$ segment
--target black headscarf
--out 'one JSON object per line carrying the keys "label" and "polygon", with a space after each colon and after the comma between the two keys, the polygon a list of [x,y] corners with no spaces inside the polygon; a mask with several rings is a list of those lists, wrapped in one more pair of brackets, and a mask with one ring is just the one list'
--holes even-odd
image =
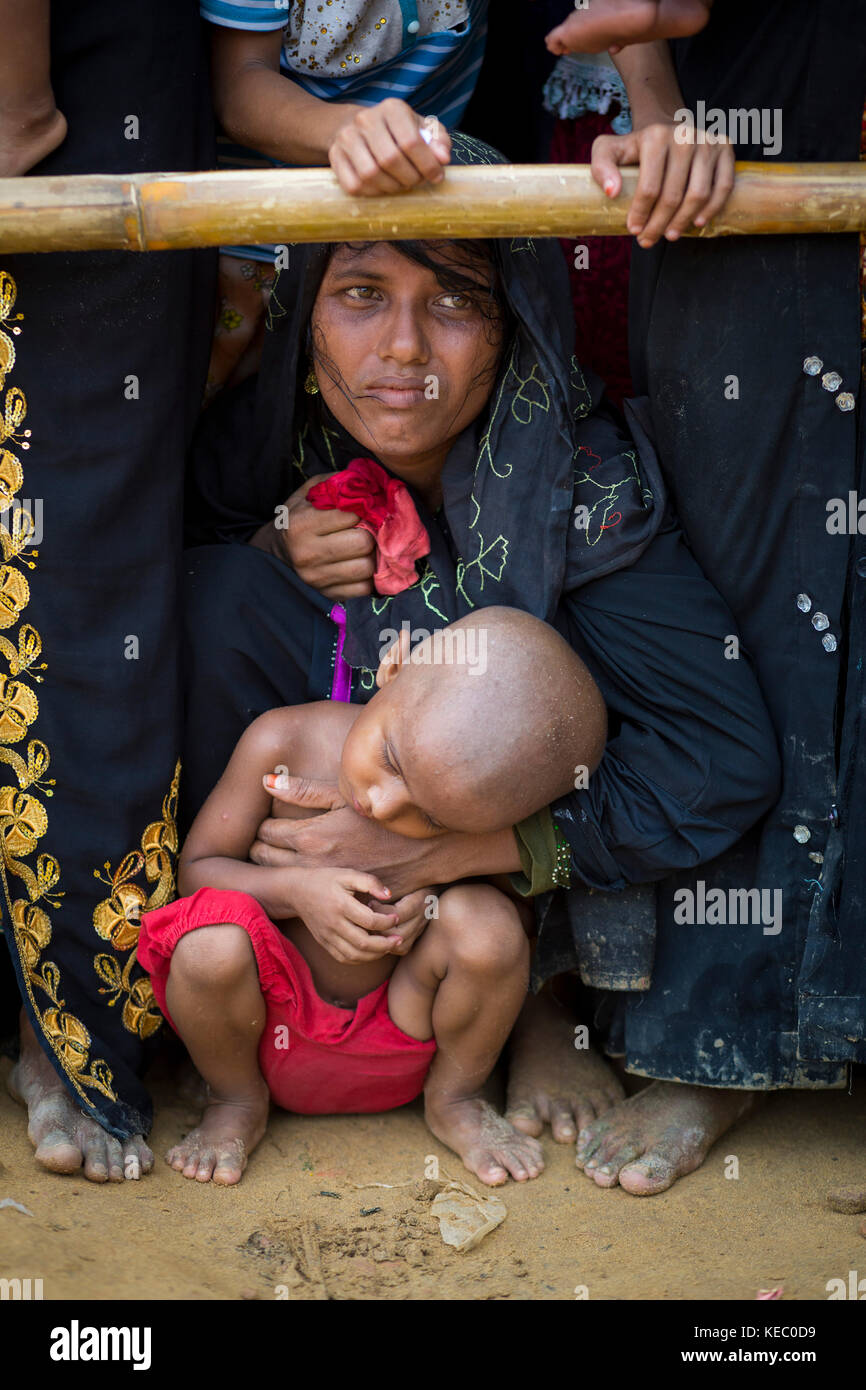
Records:
{"label": "black headscarf", "polygon": [[[563,255],[557,242],[514,238],[489,243],[515,327],[503,355],[487,408],[456,440],[442,469],[443,509],[451,544],[416,492],[412,494],[433,546],[416,584],[401,594],[348,600],[345,656],[352,666],[376,670],[382,630],[408,621],[415,630],[439,627],[482,605],[513,605],[552,622],[562,593],[632,561],[647,546],[661,520],[661,486],[653,451],[633,411],[630,417],[633,442],[613,408],[602,401],[603,384],[582,371],[573,353],[574,326]],[[302,390],[308,370],[309,319],[328,259],[328,245],[291,246],[290,265],[275,284],[259,380],[219,399],[205,415],[194,460],[193,533],[195,539],[247,540],[310,475],[344,468],[363,449]],[[505,163],[496,150],[454,131],[451,160],[456,164]]]}

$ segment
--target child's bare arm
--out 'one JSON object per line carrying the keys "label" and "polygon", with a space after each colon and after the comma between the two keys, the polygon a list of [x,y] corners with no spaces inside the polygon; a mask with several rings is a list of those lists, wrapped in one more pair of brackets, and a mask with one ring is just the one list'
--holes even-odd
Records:
{"label": "child's bare arm", "polygon": [[407,103],[392,97],[373,106],[317,99],[279,71],[282,31],[252,32],[213,25],[212,58],[214,105],[222,126],[230,137],[271,157],[295,165],[332,165],[343,189],[355,196],[395,192],[425,181],[439,182],[450,157],[450,139],[444,127],[437,121],[429,143],[421,136],[422,120]]}
{"label": "child's bare arm", "polygon": [[179,890],[186,896],[203,886],[245,891],[258,898],[269,914],[276,905],[273,895],[291,879],[289,870],[280,882],[272,872],[247,863],[259,817],[268,814],[270,799],[263,783],[263,776],[285,758],[294,730],[294,721],[283,716],[293,711],[276,710],[255,721],[240,739],[222,776],[198,814],[186,839],[180,859],[178,876]]}
{"label": "child's bare arm", "polygon": [[592,176],[609,197],[618,197],[622,186],[620,166],[639,164],[639,178],[629,211],[627,225],[642,247],[652,246],[662,235],[674,242],[692,224],[701,228],[722,210],[734,185],[735,151],[727,142],[708,143],[682,142],[683,128],[676,117],[685,105],[666,41],[626,48],[614,59],[627,90],[633,118],[633,131],[623,136],[603,135],[595,139],[592,151]]}
{"label": "child's bare arm", "polygon": [[376,914],[354,895],[361,893],[386,901],[391,894],[375,876],[352,869],[267,868],[249,863],[248,854],[262,819],[269,814],[272,799],[263,779],[281,764],[301,768],[300,748],[318,742],[322,734],[316,706],[273,710],[255,721],[241,738],[222,777],[200,811],[186,839],[180,859],[178,879],[180,892],[187,896],[202,887],[244,892],[256,898],[274,921],[298,916],[335,959],[354,962],[377,958],[394,950],[395,940],[381,935],[388,926],[396,925],[398,918]]}
{"label": "child's bare arm", "polygon": [[16,177],[25,173],[55,149],[66,137],[66,121],[56,107],[50,76],[50,0],[0,0],[0,177]]}

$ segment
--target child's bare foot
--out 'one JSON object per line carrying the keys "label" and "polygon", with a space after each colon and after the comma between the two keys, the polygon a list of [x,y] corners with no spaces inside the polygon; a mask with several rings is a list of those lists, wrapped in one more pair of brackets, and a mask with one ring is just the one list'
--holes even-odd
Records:
{"label": "child's bare foot", "polygon": [[548,992],[528,997],[511,1037],[506,1116],[516,1128],[529,1135],[540,1136],[545,1123],[550,1123],[553,1138],[560,1143],[573,1142],[579,1131],[623,1099],[623,1089],[613,1072],[597,1053],[587,1048],[575,1049],[575,1019]]}
{"label": "child's bare foot", "polygon": [[179,1066],[176,1079],[176,1086],[178,1097],[194,1111],[203,1112],[208,1103],[209,1093],[207,1084],[190,1058]]}
{"label": "child's bare foot", "polygon": [[428,1098],[425,1105],[425,1119],[434,1136],[458,1154],[466,1167],[487,1185],[501,1185],[510,1177],[521,1182],[538,1176],[544,1167],[541,1147],[534,1138],[519,1132],[486,1101],[478,1097],[449,1100]]}
{"label": "child's bare foot", "polygon": [[36,1150],[36,1161],[44,1169],[61,1174],[72,1174],[83,1168],[84,1177],[93,1182],[122,1182],[124,1178],[136,1180],[153,1168],[153,1154],[140,1134],[122,1142],[108,1133],[96,1122],[84,1115],[76,1106],[53,1067],[39,1045],[28,1020],[22,1015],[21,1030],[21,1055],[9,1078],[8,1087],[13,1097],[28,1107],[28,1134]]}
{"label": "child's bare foot", "polygon": [[579,1134],[575,1163],[602,1188],[619,1185],[634,1195],[653,1195],[670,1187],[676,1180],[698,1168],[717,1139],[755,1104],[755,1093],[656,1081],[644,1090],[622,1102]]}
{"label": "child's bare foot", "polygon": [[28,172],[57,148],[65,139],[67,132],[67,123],[65,118],[55,107],[37,117],[28,112],[18,117],[9,113],[0,113],[0,177],[18,177]]}
{"label": "child's bare foot", "polygon": [[264,1084],[260,1092],[243,1101],[224,1101],[213,1099],[209,1102],[200,1124],[166,1154],[166,1162],[185,1177],[201,1182],[213,1181],[217,1185],[234,1185],[240,1181],[250,1155],[265,1134],[270,1097]]}

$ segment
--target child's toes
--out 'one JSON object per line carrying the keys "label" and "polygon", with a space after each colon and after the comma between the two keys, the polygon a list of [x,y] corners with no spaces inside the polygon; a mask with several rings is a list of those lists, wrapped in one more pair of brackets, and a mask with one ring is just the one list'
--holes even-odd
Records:
{"label": "child's toes", "polygon": [[238,1142],[234,1142],[221,1151],[214,1166],[212,1176],[213,1182],[218,1185],[233,1185],[239,1182],[246,1165],[246,1160],[242,1145]]}
{"label": "child's toes", "polygon": [[193,1149],[186,1152],[180,1170],[185,1178],[195,1179],[198,1174],[199,1164],[203,1154],[197,1149]]}
{"label": "child's toes", "polygon": [[487,1185],[496,1186],[504,1184],[509,1178],[509,1170],[504,1166],[496,1155],[490,1154],[480,1159],[474,1167],[475,1174]]}
{"label": "child's toes", "polygon": [[206,1149],[192,1159],[193,1171],[191,1175],[184,1169],[184,1176],[194,1176],[196,1181],[204,1183],[211,1181],[217,1161],[217,1156],[215,1151],[211,1149]]}
{"label": "child's toes", "polygon": [[515,1142],[503,1146],[497,1155],[514,1181],[523,1182],[538,1176],[544,1168],[541,1146],[534,1140],[521,1135],[515,1137]]}
{"label": "child's toes", "polygon": [[512,1179],[518,1182],[523,1182],[528,1180],[530,1176],[529,1171],[518,1156],[514,1154],[509,1154],[507,1160],[507,1168]]}
{"label": "child's toes", "polygon": [[520,1161],[528,1178],[536,1178],[543,1170],[545,1166],[541,1146],[537,1144],[530,1148],[521,1148],[519,1152]]}

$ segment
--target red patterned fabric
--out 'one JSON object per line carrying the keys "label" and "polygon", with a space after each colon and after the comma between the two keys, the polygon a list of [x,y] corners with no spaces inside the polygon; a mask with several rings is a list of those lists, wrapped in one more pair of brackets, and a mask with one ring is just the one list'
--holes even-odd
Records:
{"label": "red patterned fabric", "polygon": [[430,552],[429,537],[418,516],[407,488],[403,482],[391,476],[371,458],[359,458],[351,461],[347,468],[314,485],[307,494],[307,502],[319,509],[335,509],[358,514],[360,527],[375,536],[377,550],[377,565],[373,583],[378,593],[389,595],[400,593],[417,581],[415,561]]}

